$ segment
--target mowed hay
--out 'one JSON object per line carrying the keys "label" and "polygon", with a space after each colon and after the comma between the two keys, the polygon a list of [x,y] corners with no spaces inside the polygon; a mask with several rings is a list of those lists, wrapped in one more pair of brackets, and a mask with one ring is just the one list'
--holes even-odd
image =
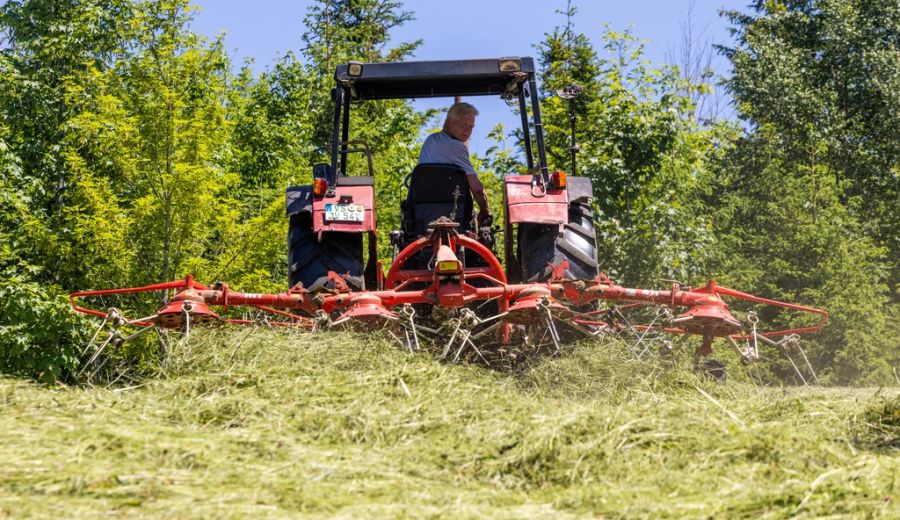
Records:
{"label": "mowed hay", "polygon": [[682,366],[632,361],[625,346],[614,342],[582,343],[565,356],[540,360],[509,373],[476,366],[443,364],[425,353],[411,355],[380,337],[344,334],[313,335],[246,329],[205,331],[175,346],[164,377],[119,389],[44,387],[19,380],[0,379],[0,427],[5,434],[0,453],[0,515],[61,516],[289,517],[299,514],[326,517],[648,517],[855,517],[899,515],[900,451],[897,446],[897,395],[896,390],[763,388],[740,382],[723,385],[697,378]]}

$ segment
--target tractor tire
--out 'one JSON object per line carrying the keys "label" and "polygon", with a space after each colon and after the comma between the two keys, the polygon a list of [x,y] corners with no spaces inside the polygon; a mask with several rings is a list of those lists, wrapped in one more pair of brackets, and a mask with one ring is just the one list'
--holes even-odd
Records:
{"label": "tractor tire", "polygon": [[345,279],[352,290],[364,290],[363,233],[323,232],[321,242],[313,230],[311,217],[307,212],[290,216],[288,239],[289,286],[291,288],[302,282],[304,288],[312,292],[330,289],[328,277],[329,271],[333,271]]}
{"label": "tractor tire", "polygon": [[520,225],[518,230],[519,260],[524,272],[524,279],[528,282],[544,282],[550,279],[554,266],[566,259],[570,265],[565,274],[566,278],[574,280],[593,280],[598,274],[597,249],[592,207],[587,202],[574,201],[569,204],[569,222],[563,226],[525,223]]}

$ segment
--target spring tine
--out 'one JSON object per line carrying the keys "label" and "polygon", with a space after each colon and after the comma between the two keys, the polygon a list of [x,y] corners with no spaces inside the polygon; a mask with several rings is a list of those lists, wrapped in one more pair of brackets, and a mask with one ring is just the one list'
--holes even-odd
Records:
{"label": "spring tine", "polygon": [[821,386],[821,384],[814,369],[813,368],[800,344],[798,337],[794,336],[793,335],[795,343],[794,344],[797,348],[804,360],[817,386]]}
{"label": "spring tine", "polygon": [[139,330],[126,337],[122,338],[121,343],[124,343],[133,339],[137,337],[154,328],[151,324],[150,326],[140,328]]}
{"label": "spring tine", "polygon": [[755,360],[759,358],[758,340],[757,327],[759,320],[755,312],[752,311],[748,313],[747,319],[751,323],[752,329],[752,355]]}
{"label": "spring tine", "polygon": [[454,363],[458,362],[459,357],[466,344],[465,341],[462,341],[460,347],[457,351],[452,361]]}
{"label": "spring tine", "polygon": [[184,340],[187,340],[190,334],[190,313],[185,309],[182,310],[182,311],[184,315],[185,323]]}
{"label": "spring tine", "polygon": [[798,367],[790,355],[784,343],[793,336],[786,337],[782,341],[778,342],[760,334],[758,337],[767,343],[778,348],[789,360],[798,376],[804,385],[805,386],[809,386],[806,380],[803,376]]}
{"label": "spring tine", "polygon": [[479,321],[479,324],[482,324],[490,322],[504,317],[508,315],[508,313],[504,312],[491,317]]}
{"label": "spring tine", "polygon": [[746,354],[740,347],[737,343],[733,338],[732,336],[728,336],[727,338],[729,342],[729,344],[738,355],[742,358],[744,358]]}
{"label": "spring tine", "polygon": [[[498,322],[471,336],[470,340],[474,340],[492,332],[504,324],[502,322]],[[483,323],[489,320],[483,320],[482,323]]]}
{"label": "spring tine", "polygon": [[82,368],[76,375],[76,377],[80,377],[88,367],[96,361],[96,360],[107,346],[114,338],[118,337],[118,332],[114,330],[109,335],[106,339],[85,364]]}
{"label": "spring tine", "polygon": [[[471,335],[471,330],[463,329],[461,335],[460,347],[453,359],[454,363],[458,362],[459,359],[467,344],[468,343],[472,343],[469,339]],[[477,347],[476,350],[477,353]]]}
{"label": "spring tine", "polygon": [[490,364],[487,360],[482,354],[475,344],[471,339],[472,338],[467,338],[468,343],[470,344],[472,348],[481,359],[487,366],[490,366]]}
{"label": "spring tine", "polygon": [[410,319],[410,324],[412,332],[412,336],[414,341],[414,349],[412,350],[420,350],[420,345],[416,328],[416,326],[412,319]]}
{"label": "spring tine", "polygon": [[[620,319],[624,322],[635,337],[640,337],[638,332],[631,324],[621,311],[615,306],[613,309]],[[632,345],[627,341],[625,342],[629,344],[629,348],[633,351],[632,352],[638,360],[640,357],[636,350],[636,346]]]}
{"label": "spring tine", "polygon": [[320,327],[324,326],[326,329],[330,324],[330,316],[321,309],[316,311],[316,314],[313,323],[312,332],[318,331]]}
{"label": "spring tine", "polygon": [[158,334],[157,335],[159,343],[158,356],[159,354],[161,368],[165,368],[168,363],[169,356],[168,355],[169,351],[170,351],[168,339],[168,333],[167,329],[157,327]]}
{"label": "spring tine", "polygon": [[414,349],[411,345],[409,350],[419,350],[420,348],[415,321],[414,323],[415,309],[411,305],[407,304],[401,309],[401,314],[407,317],[409,322],[409,327],[411,331],[414,342]]}
{"label": "spring tine", "polygon": [[88,378],[88,381],[93,381],[94,378],[105,365],[109,359],[109,357],[107,357],[102,360]]}
{"label": "spring tine", "polygon": [[[406,347],[409,352],[411,353],[413,352],[413,348],[411,338],[408,330],[404,328],[404,330],[405,342],[401,342],[401,345]],[[394,335],[391,331],[391,335],[393,336]]]}
{"label": "spring tine", "polygon": [[[644,339],[650,331],[653,326],[660,317],[665,315],[666,312],[660,311],[653,319],[648,326],[638,338],[634,348],[636,350],[643,343]],[[648,352],[652,344],[648,342],[647,346],[646,346],[637,354],[638,360],[647,352]],[[666,308],[664,308],[664,311],[669,310]]]}
{"label": "spring tine", "polygon": [[779,344],[783,353],[789,360],[798,376],[805,386],[809,386],[809,385],[791,356],[788,351],[783,344]]}
{"label": "spring tine", "polygon": [[545,307],[545,324],[547,327],[550,334],[551,339],[554,345],[556,353],[560,353],[559,339],[549,308]]}
{"label": "spring tine", "polygon": [[409,346],[409,342],[408,333],[407,336],[407,340],[405,344],[393,331],[392,331],[388,329],[387,331],[390,336],[397,341],[400,346]]}
{"label": "spring tine", "polygon": [[456,337],[456,336],[460,329],[462,322],[458,319],[453,319],[456,323],[456,327],[453,332],[442,353],[441,358],[443,359],[448,356]]}
{"label": "spring tine", "polygon": [[101,331],[106,325],[109,319],[110,315],[108,314],[104,318],[99,326],[96,330],[91,339],[85,347],[81,353],[79,357],[84,357],[87,353],[90,348],[96,340],[98,336]]}
{"label": "spring tine", "polygon": [[416,324],[416,328],[419,333],[425,333],[437,336],[438,335],[442,335],[440,331],[420,324]]}

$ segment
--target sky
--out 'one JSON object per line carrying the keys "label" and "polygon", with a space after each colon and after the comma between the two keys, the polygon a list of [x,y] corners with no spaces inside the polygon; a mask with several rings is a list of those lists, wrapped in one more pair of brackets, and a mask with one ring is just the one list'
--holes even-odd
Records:
{"label": "sky", "polygon": [[[392,38],[397,42],[424,40],[412,59],[431,60],[517,56],[537,56],[535,45],[556,26],[564,26],[567,19],[557,11],[565,8],[565,0],[407,0],[402,2],[405,9],[414,12],[416,19],[395,30]],[[586,34],[598,49],[606,25],[615,30],[630,29],[634,35],[645,41],[645,57],[656,64],[670,63],[670,56],[678,49],[689,11],[694,33],[713,43],[729,44],[728,22],[717,14],[720,9],[746,10],[746,0],[582,0],[574,2],[578,10],[573,22],[576,31]],[[211,37],[224,32],[226,47],[237,64],[249,58],[254,60],[253,70],[260,72],[269,67],[288,50],[298,51],[302,46],[303,18],[312,0],[194,0],[200,9],[191,26],[196,32]],[[509,127],[518,126],[518,119],[500,99],[483,97],[470,100],[481,112],[470,143],[474,152],[483,152],[490,144],[484,137],[498,121]],[[443,100],[421,100],[414,104],[417,108],[444,107],[450,104]],[[727,63],[719,57],[713,67],[721,74],[727,74]]]}

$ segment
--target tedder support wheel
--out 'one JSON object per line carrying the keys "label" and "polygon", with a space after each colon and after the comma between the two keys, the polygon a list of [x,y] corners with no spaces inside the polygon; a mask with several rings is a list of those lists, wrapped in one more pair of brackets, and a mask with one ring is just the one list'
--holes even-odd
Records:
{"label": "tedder support wheel", "polygon": [[303,282],[303,287],[310,291],[315,291],[328,288],[328,272],[332,271],[344,278],[353,290],[364,290],[363,276],[364,270],[362,233],[323,232],[321,242],[313,230],[311,216],[306,213],[292,215],[289,223],[288,242],[289,286],[294,287],[299,282]]}
{"label": "tedder support wheel", "polygon": [[524,277],[527,282],[546,282],[552,274],[552,266],[557,265],[563,260],[568,260],[569,267],[565,274],[570,279],[593,280],[598,274],[597,250],[592,207],[586,202],[574,201],[569,204],[569,222],[563,226],[526,223],[520,225],[518,232],[519,257],[524,273]]}

